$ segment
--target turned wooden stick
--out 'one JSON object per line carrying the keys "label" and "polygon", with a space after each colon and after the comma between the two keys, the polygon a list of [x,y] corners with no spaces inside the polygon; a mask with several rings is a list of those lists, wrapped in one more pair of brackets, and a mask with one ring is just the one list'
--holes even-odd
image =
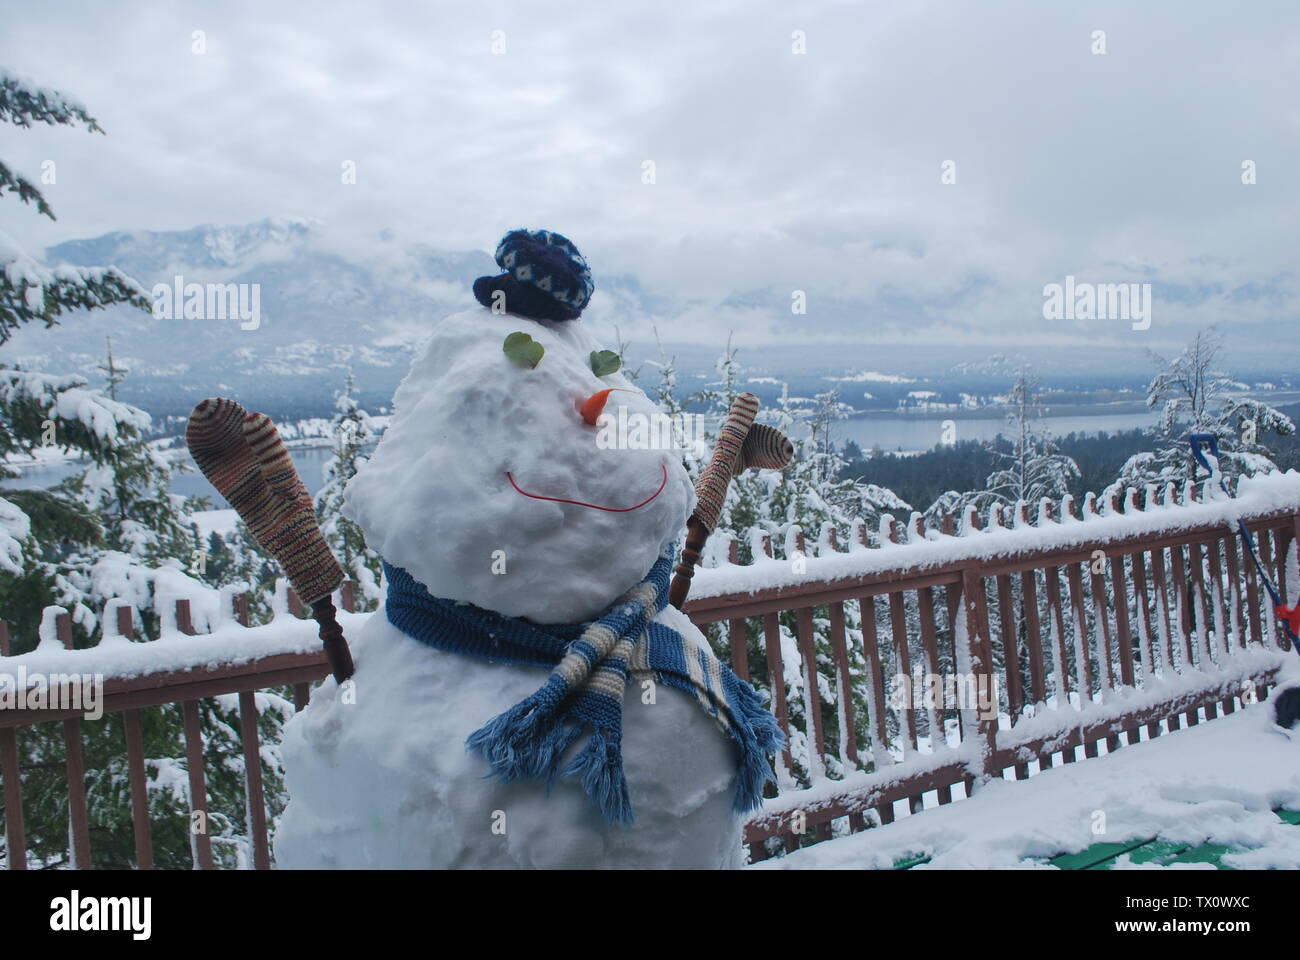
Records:
{"label": "turned wooden stick", "polygon": [[312,617],[316,620],[320,628],[319,634],[334,678],[340,685],[354,675],[354,664],[342,628],[337,619],[337,611],[328,594],[311,604]]}
{"label": "turned wooden stick", "polygon": [[694,515],[687,522],[687,535],[683,549],[681,562],[676,566],[673,580],[670,587],[669,603],[680,610],[684,603],[690,588],[694,573],[694,569],[701,559],[701,552],[711,531]]}

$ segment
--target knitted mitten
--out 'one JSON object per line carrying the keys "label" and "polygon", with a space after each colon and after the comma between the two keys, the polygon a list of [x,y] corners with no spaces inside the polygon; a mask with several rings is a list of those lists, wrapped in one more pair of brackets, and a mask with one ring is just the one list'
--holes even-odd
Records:
{"label": "knitted mitten", "polygon": [[250,413],[238,403],[226,398],[210,398],[198,403],[191,415],[186,434],[188,447],[202,472],[244,520],[260,545],[280,563],[299,597],[308,605],[330,596],[343,580],[343,574],[320,530],[311,499],[272,421],[262,413]]}
{"label": "knitted mitten", "polygon": [[750,428],[744,440],[733,474],[738,475],[747,468],[770,469],[782,469],[792,460],[794,451],[792,443],[781,431],[768,425],[755,423]]}

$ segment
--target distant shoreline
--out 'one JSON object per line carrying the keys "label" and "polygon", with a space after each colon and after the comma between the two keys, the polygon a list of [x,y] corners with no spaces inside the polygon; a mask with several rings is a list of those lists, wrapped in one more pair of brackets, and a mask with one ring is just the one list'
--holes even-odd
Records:
{"label": "distant shoreline", "polygon": [[[1003,418],[1010,408],[1003,405],[991,405],[983,407],[946,411],[923,410],[909,411],[887,410],[857,411],[844,419],[851,420],[895,420],[906,421],[930,419],[978,420]],[[1136,415],[1151,411],[1143,401],[1110,403],[1078,404],[1058,405],[1044,404],[1045,418],[1129,415]]]}

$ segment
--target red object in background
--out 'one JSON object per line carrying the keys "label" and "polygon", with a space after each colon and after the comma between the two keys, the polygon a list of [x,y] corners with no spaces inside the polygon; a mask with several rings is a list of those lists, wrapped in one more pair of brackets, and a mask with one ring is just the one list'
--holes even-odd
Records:
{"label": "red object in background", "polygon": [[1275,612],[1279,619],[1286,623],[1292,636],[1300,636],[1300,602],[1291,607],[1279,604],[1275,606]]}

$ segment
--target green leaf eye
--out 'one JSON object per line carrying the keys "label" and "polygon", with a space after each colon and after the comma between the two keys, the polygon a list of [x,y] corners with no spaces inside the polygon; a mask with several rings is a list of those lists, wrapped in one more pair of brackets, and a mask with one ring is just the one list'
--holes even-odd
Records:
{"label": "green leaf eye", "polygon": [[514,332],[507,336],[503,344],[503,351],[510,360],[519,365],[535,369],[545,353],[544,346],[534,340],[529,334],[522,332]]}
{"label": "green leaf eye", "polygon": [[596,376],[603,377],[617,372],[621,366],[621,359],[617,353],[607,350],[594,351],[590,354],[589,361],[591,367]]}

